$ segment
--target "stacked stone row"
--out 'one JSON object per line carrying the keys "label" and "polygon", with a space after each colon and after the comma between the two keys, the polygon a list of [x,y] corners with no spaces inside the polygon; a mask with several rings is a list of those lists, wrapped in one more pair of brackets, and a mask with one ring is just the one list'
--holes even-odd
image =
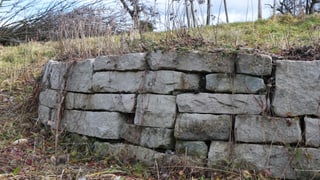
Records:
{"label": "stacked stone row", "polygon": [[[290,159],[292,154],[282,144],[298,144],[304,141],[307,146],[319,147],[320,143],[319,137],[312,133],[319,132],[319,128],[314,128],[314,124],[319,124],[319,119],[313,118],[316,114],[315,108],[307,102],[304,103],[310,108],[301,112],[301,108],[293,105],[299,97],[289,89],[288,76],[295,77],[294,71],[300,68],[293,61],[277,62],[276,90],[275,94],[269,89],[271,84],[267,85],[266,81],[272,78],[272,60],[270,56],[253,54],[236,54],[220,52],[212,53],[186,52],[182,53],[157,51],[148,53],[135,53],[118,56],[104,56],[77,62],[68,70],[70,64],[51,61],[45,66],[43,81],[43,90],[40,95],[39,118],[43,123],[55,122],[56,106],[62,94],[60,90],[65,88],[66,94],[62,125],[68,131],[104,139],[121,140],[151,149],[171,150],[203,160],[207,159],[209,167],[220,161],[226,161],[232,154],[235,162],[246,161],[254,164],[263,170],[268,165],[275,177],[296,178],[294,169],[301,165],[301,161],[293,163]],[[320,157],[319,149],[308,148],[300,149],[311,154],[316,157]],[[239,142],[231,148],[229,141]],[[275,112],[278,117],[269,117],[271,112]]]}

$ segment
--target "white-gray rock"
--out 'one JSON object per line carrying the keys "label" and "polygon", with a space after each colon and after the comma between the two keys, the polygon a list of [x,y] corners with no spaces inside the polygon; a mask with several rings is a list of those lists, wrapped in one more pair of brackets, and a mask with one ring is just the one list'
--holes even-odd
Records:
{"label": "white-gray rock", "polygon": [[43,87],[49,88],[57,90],[63,89],[64,87],[65,80],[64,75],[65,75],[67,71],[67,67],[71,64],[69,63],[58,62],[56,61],[50,60],[45,66],[43,72],[42,83]]}
{"label": "white-gray rock", "polygon": [[65,110],[63,120],[62,118],[63,125],[68,131],[77,133],[85,135],[92,136],[105,139],[120,139],[120,132],[123,125],[125,123],[126,117],[119,113],[115,112],[97,112],[85,111],[69,110]]}
{"label": "white-gray rock", "polygon": [[320,145],[320,119],[318,118],[314,118],[306,117],[304,118],[305,124],[305,131],[306,145],[315,147],[319,147]]}
{"label": "white-gray rock", "polygon": [[94,59],[86,59],[88,60],[79,61],[75,62],[70,69],[68,73],[68,76],[66,89],[67,91],[78,92],[91,92],[92,90],[92,83],[93,65]]}
{"label": "white-gray rock", "polygon": [[320,177],[319,171],[320,163],[320,149],[318,148],[298,148],[294,150],[292,155],[294,158],[292,159],[292,163],[291,163],[295,170],[297,175],[297,179],[319,179]]}
{"label": "white-gray rock", "polygon": [[143,126],[158,127],[162,127],[173,128],[176,116],[176,105],[175,101],[176,97],[175,96],[167,95],[162,95],[144,94],[140,94],[139,96],[138,94],[137,102],[136,111],[134,119],[134,124]]}
{"label": "white-gray rock", "polygon": [[122,138],[128,142],[132,143],[133,144],[139,145],[140,143],[140,142],[142,131],[144,127],[131,124],[123,124],[120,135],[121,139]]}
{"label": "white-gray rock", "polygon": [[143,128],[142,130],[140,142],[140,145],[150,148],[154,148],[171,149],[174,147],[174,142],[173,129],[159,128]]}
{"label": "white-gray rock", "polygon": [[219,168],[219,165],[223,165],[228,162],[231,162],[232,154],[233,150],[231,145],[232,145],[231,143],[219,141],[212,141],[210,145],[208,156],[208,167],[212,167],[218,165]]}
{"label": "white-gray rock", "polygon": [[52,108],[56,108],[56,104],[60,102],[56,102],[58,101],[58,90],[46,89],[44,89],[44,90],[40,92],[39,97],[39,104],[42,105]]}
{"label": "white-gray rock", "polygon": [[297,143],[301,141],[302,137],[301,130],[299,122],[299,119],[291,118],[282,118],[262,116],[252,115],[237,115],[235,122],[235,137],[236,141],[246,142],[273,143],[282,143],[286,144],[293,143]]}
{"label": "white-gray rock", "polygon": [[51,112],[50,108],[42,105],[39,105],[38,108],[38,119],[41,123],[46,124],[47,124],[47,122],[51,120]]}
{"label": "white-gray rock", "polygon": [[146,75],[146,79],[144,87],[144,91],[147,92],[163,94],[168,94],[175,90],[195,90],[199,88],[199,84],[200,78],[198,75],[194,74],[186,74],[181,72],[171,71],[148,71]]}
{"label": "white-gray rock", "polygon": [[186,93],[177,95],[177,103],[179,112],[205,113],[224,114],[259,114],[265,111],[266,103],[265,104],[266,99],[265,95],[256,95],[234,94],[218,94],[202,93],[196,94]]}
{"label": "white-gray rock", "polygon": [[144,84],[144,80],[145,72],[117,72],[110,71],[106,72],[98,72],[94,73],[92,85],[94,92],[125,92],[134,93],[143,90]]}
{"label": "white-gray rock", "polygon": [[234,150],[233,163],[247,167],[251,169],[257,168],[257,170],[262,171],[270,171],[273,178],[277,178],[288,179],[295,179],[296,177],[295,171],[291,165],[292,156],[290,152],[284,146],[272,145],[268,145],[246,144],[235,144]]}
{"label": "white-gray rock", "polygon": [[103,110],[121,112],[130,113],[134,112],[135,104],[135,94],[95,94],[87,95],[89,94],[71,93],[67,93],[66,97],[66,101],[65,103],[66,109],[70,109],[97,110]]}
{"label": "white-gray rock", "polygon": [[219,73],[221,74],[210,74],[206,75],[206,89],[211,91],[218,92],[224,92],[245,93],[255,93],[264,92],[266,88],[266,87],[262,78],[254,77],[246,75],[238,74],[233,78],[232,79],[231,75],[225,74]]}
{"label": "white-gray rock", "polygon": [[180,141],[180,140],[176,142],[175,149],[176,153],[189,156],[196,157],[202,159],[206,159],[208,154],[208,147],[204,141]]}
{"label": "white-gray rock", "polygon": [[126,70],[144,70],[146,67],[146,62],[145,57],[146,53],[128,53],[130,54],[126,54],[118,56],[119,55],[101,56],[97,57],[94,62],[94,71],[111,70],[123,71]]}
{"label": "white-gray rock", "polygon": [[238,55],[236,63],[237,73],[255,75],[260,76],[271,75],[272,69],[272,59],[270,56],[261,54],[246,54],[240,53]]}
{"label": "white-gray rock", "polygon": [[177,139],[190,140],[229,140],[230,133],[232,126],[232,121],[230,116],[226,115],[222,115],[200,114],[195,114],[181,113],[183,114],[178,114],[176,122],[174,134]]}
{"label": "white-gray rock", "polygon": [[276,115],[285,117],[289,116],[308,115],[319,115],[320,80],[320,61],[292,61],[285,60],[281,61],[276,61],[276,85],[274,99],[272,104]]}
{"label": "white-gray rock", "polygon": [[234,62],[231,54],[223,53],[200,53],[196,51],[190,52],[180,53],[171,51],[167,52],[155,51],[157,52],[151,52],[148,58],[148,64],[152,70],[167,69],[174,69],[186,71],[209,72],[223,72],[230,73],[234,71]]}

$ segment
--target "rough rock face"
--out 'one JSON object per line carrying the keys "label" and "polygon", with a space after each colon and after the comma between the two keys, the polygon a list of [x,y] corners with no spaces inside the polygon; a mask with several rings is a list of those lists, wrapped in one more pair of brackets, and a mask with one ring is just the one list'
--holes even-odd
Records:
{"label": "rough rock face", "polygon": [[304,118],[305,124],[305,131],[306,145],[315,147],[319,147],[320,145],[320,119],[318,118],[314,118],[306,117]]}
{"label": "rough rock face", "polygon": [[206,159],[207,157],[208,151],[208,147],[204,141],[177,141],[176,144],[175,149],[178,154],[186,155],[194,157],[197,157],[201,159]]}
{"label": "rough rock face", "polygon": [[251,93],[255,94],[256,93],[265,91],[266,87],[262,78],[260,78],[244,75],[239,74],[234,77],[236,78],[230,77],[232,76],[227,74],[223,74],[219,73],[221,74],[210,74],[206,75],[206,89],[211,91],[218,92],[227,92],[232,93],[230,92],[239,93]]}
{"label": "rough rock face", "polygon": [[183,113],[178,115],[177,120],[175,128],[174,134],[177,139],[190,140],[228,140],[230,135],[231,125],[231,120],[230,116],[226,115],[222,115],[200,114],[193,114]]}
{"label": "rough rock face", "polygon": [[289,143],[296,143],[300,142],[302,138],[301,134],[301,130],[299,120],[292,118],[280,118],[263,116],[251,115],[237,115],[235,122],[235,135],[236,141],[247,142],[254,142]]}
{"label": "rough rock face", "polygon": [[176,97],[175,96],[167,95],[158,95],[146,94],[142,94],[138,96],[137,103],[136,112],[134,120],[134,124],[142,126],[157,127],[162,127],[173,128],[176,116],[176,105],[175,101]]}
{"label": "rough rock face", "polygon": [[276,115],[284,117],[290,116],[309,115],[319,115],[320,80],[320,61],[276,61],[276,87],[274,99],[272,104]]}
{"label": "rough rock face", "polygon": [[192,94],[186,93],[177,95],[177,103],[179,112],[198,113],[203,113],[226,114],[259,114],[263,112],[265,107],[265,101],[266,99],[264,95],[254,95],[232,94],[212,94],[206,93]]}
{"label": "rough rock face", "polygon": [[272,59],[270,56],[259,54],[238,54],[238,57],[236,62],[237,72],[237,73],[254,75],[259,76],[267,75],[271,75],[272,69]]}
{"label": "rough rock face", "polygon": [[230,73],[234,71],[234,61],[231,54],[217,53],[200,53],[195,51],[187,53],[167,52],[162,53],[160,50],[156,52],[151,52],[148,58],[148,64],[152,70],[167,69],[174,69],[186,71],[212,72],[221,72],[226,73],[224,72]]}

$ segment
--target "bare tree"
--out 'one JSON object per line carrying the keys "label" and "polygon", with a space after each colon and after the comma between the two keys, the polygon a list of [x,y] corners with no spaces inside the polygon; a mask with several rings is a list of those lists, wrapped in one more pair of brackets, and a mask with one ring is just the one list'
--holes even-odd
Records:
{"label": "bare tree", "polygon": [[228,13],[227,9],[227,5],[226,0],[224,0],[224,6],[226,19],[226,22],[229,23]]}
{"label": "bare tree", "polygon": [[262,19],[262,9],[261,0],[258,0],[258,19]]}
{"label": "bare tree", "polygon": [[206,25],[210,25],[211,13],[211,0],[207,0],[207,12],[206,21]]}

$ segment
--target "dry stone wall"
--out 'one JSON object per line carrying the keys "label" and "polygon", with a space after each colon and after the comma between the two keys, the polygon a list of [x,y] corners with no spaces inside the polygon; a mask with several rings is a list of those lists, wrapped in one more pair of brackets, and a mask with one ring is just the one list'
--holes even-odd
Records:
{"label": "dry stone wall", "polygon": [[126,156],[132,157],[148,164],[153,164],[155,159],[164,159],[177,162],[181,156],[187,154],[190,162],[210,167],[219,165],[224,162],[231,162],[236,165],[254,168],[263,172],[271,172],[273,177],[292,179],[306,176],[310,172],[318,170],[320,166],[320,121],[319,117],[320,93],[320,61],[305,61],[273,60],[268,55],[255,54],[218,52],[212,53],[194,52],[166,52],[156,51],[147,53],[135,53],[116,56],[103,56],[92,59],[68,63],[49,61],[44,68],[42,82],[43,87],[39,97],[39,121],[55,128],[57,124],[69,131],[106,140],[111,142],[95,142],[95,151],[101,155],[122,155],[127,152]]}

